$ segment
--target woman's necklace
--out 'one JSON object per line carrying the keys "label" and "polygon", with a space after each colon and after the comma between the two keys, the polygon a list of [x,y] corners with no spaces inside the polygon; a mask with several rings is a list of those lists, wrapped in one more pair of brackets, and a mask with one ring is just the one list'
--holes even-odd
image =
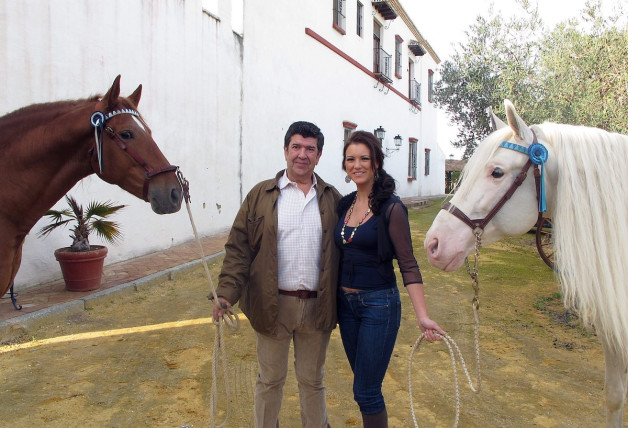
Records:
{"label": "woman's necklace", "polygon": [[343,245],[345,245],[352,242],[355,233],[358,228],[364,221],[371,211],[371,208],[369,207],[364,216],[353,230],[348,240],[345,240],[345,227],[348,223],[354,209],[355,204],[357,199],[357,193],[350,207],[348,215],[343,224],[340,235],[341,235]]}

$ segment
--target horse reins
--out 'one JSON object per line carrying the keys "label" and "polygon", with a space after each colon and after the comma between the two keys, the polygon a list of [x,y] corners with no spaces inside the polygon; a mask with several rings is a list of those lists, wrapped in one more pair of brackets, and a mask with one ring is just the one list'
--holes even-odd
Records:
{"label": "horse reins", "polygon": [[134,161],[144,168],[146,172],[143,186],[142,199],[148,202],[148,190],[151,179],[160,174],[178,170],[178,166],[173,165],[169,165],[159,168],[152,168],[143,158],[127,145],[122,140],[110,126],[106,126],[106,122],[114,116],[122,114],[130,114],[142,120],[140,114],[136,110],[130,109],[121,109],[105,114],[99,111],[94,112],[89,120],[95,129],[95,144],[94,148],[97,154],[99,168],[102,175],[103,171],[103,134],[106,133],[108,137],[116,143],[118,147],[128,154]]}
{"label": "horse reins", "polygon": [[[216,289],[209,270],[201,242],[194,222],[190,206],[191,199],[189,191],[189,182],[183,175],[178,166],[170,165],[158,169],[153,168],[138,154],[124,143],[111,127],[105,126],[107,121],[118,114],[130,114],[142,120],[138,111],[131,109],[121,109],[105,114],[99,111],[93,113],[90,120],[92,125],[95,129],[95,146],[92,150],[96,150],[101,175],[103,171],[103,131],[125,152],[146,171],[143,189],[143,199],[147,201],[149,183],[152,178],[162,173],[175,171],[176,177],[182,189],[184,199],[196,241],[198,245],[202,264],[214,298],[218,301]],[[229,387],[227,373],[226,349],[223,324],[235,330],[239,327],[239,318],[228,308],[220,321],[213,320],[217,327],[215,333],[212,368],[212,384],[210,412],[210,427],[216,427],[215,418],[217,403],[217,364],[222,359],[224,381],[227,398],[227,409],[224,422],[217,427],[224,427],[229,417],[230,407]]]}

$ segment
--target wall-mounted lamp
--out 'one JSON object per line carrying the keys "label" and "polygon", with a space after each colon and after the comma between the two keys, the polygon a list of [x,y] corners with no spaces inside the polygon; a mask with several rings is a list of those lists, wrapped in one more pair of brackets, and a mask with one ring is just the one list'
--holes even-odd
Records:
{"label": "wall-mounted lamp", "polygon": [[390,156],[390,154],[400,150],[400,148],[402,144],[402,137],[399,135],[398,135],[394,137],[394,142],[395,148],[393,149],[386,148],[386,156]]}
{"label": "wall-mounted lamp", "polygon": [[379,140],[381,145],[383,142],[385,135],[386,132],[384,128],[380,125],[377,129],[374,130],[374,134]]}

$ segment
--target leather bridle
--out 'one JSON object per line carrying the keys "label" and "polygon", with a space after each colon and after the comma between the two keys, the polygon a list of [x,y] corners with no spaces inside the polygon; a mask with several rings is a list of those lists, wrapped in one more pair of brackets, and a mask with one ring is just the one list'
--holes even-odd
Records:
{"label": "leather bridle", "polygon": [[530,167],[534,164],[534,174],[537,197],[537,201],[539,201],[539,218],[545,210],[545,199],[543,185],[542,172],[539,168],[547,159],[547,150],[542,144],[538,143],[536,135],[533,130],[533,142],[528,148],[509,142],[501,142],[500,147],[506,148],[520,152],[529,156],[529,158],[507,191],[485,217],[480,219],[470,219],[464,212],[454,205],[449,202],[444,203],[441,209],[445,210],[453,215],[471,228],[474,234],[479,238],[482,234],[486,226],[500,210],[525,180]]}
{"label": "leather bridle", "polygon": [[148,190],[151,179],[160,174],[173,171],[178,171],[179,167],[174,165],[169,165],[158,168],[151,167],[143,158],[127,145],[122,140],[111,127],[106,126],[106,122],[113,117],[120,114],[130,114],[141,119],[141,117],[137,111],[132,109],[121,109],[105,114],[99,111],[93,113],[90,120],[92,125],[95,129],[95,144],[92,150],[96,150],[101,176],[103,172],[103,134],[105,133],[109,138],[115,142],[117,146],[125,152],[137,163],[145,169],[145,177],[143,187],[142,199],[148,202]]}

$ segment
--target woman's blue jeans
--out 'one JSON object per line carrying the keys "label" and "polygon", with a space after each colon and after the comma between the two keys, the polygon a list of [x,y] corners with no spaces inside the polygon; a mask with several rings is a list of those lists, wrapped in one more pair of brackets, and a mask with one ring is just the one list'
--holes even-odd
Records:
{"label": "woman's blue jeans", "polygon": [[392,354],[400,324],[401,316],[401,305],[398,288],[394,287],[382,290],[368,290],[356,292],[349,292],[339,289],[338,310],[338,319],[341,336],[344,348],[354,375],[353,391],[355,400],[358,404],[363,414],[376,414],[385,409],[385,404],[382,392],[382,383]]}

